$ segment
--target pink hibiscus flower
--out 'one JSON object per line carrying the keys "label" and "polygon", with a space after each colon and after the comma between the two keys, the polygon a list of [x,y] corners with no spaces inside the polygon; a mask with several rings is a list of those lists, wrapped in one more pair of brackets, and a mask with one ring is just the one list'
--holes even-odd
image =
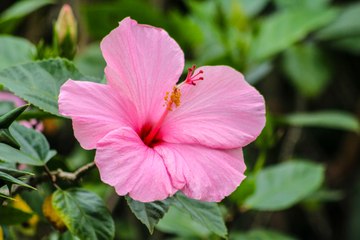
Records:
{"label": "pink hibiscus flower", "polygon": [[176,86],[184,67],[184,54],[176,42],[162,29],[140,24],[127,17],[101,42],[101,49],[107,64],[105,71],[107,84],[68,80],[61,88],[59,99],[60,113],[73,119],[74,134],[84,149],[96,149],[95,162],[99,170],[102,181],[114,187],[119,195],[128,195],[135,200],[146,202],[164,199],[180,191],[191,198],[206,201],[220,201],[236,189],[244,178],[245,166],[242,153],[242,147],[250,143],[260,134],[265,122],[265,110],[263,97],[245,81],[241,73],[227,66],[206,66],[198,69],[190,68],[186,80]]}

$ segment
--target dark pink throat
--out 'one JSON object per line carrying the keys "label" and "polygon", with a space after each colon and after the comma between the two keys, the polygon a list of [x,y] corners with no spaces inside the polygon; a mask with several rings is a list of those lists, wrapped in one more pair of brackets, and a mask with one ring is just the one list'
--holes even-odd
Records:
{"label": "dark pink throat", "polygon": [[151,148],[152,148],[161,142],[161,137],[158,131],[155,132],[154,130],[154,126],[151,124],[145,124],[141,129],[139,135],[142,140],[144,143],[146,145]]}
{"label": "dark pink throat", "polygon": [[161,142],[160,130],[163,123],[169,113],[174,110],[173,106],[178,107],[181,105],[181,87],[186,84],[189,85],[196,86],[196,82],[204,80],[203,75],[202,69],[195,74],[195,69],[196,69],[195,65],[188,69],[188,73],[185,80],[181,83],[173,87],[172,91],[166,92],[164,98],[165,102],[163,106],[164,108],[163,112],[161,116],[158,121],[152,124],[145,124],[141,129],[139,135],[146,146],[153,147]]}

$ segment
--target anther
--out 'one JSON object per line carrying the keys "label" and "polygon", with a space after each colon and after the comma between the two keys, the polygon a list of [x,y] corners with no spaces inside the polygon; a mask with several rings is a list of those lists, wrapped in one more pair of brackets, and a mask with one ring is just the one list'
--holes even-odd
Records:
{"label": "anther", "polygon": [[179,107],[181,103],[180,99],[181,97],[181,92],[179,88],[175,86],[174,85],[172,93],[166,92],[166,94],[164,98],[166,104],[165,105],[167,106],[167,110],[172,111],[172,104],[175,104],[176,107]]}

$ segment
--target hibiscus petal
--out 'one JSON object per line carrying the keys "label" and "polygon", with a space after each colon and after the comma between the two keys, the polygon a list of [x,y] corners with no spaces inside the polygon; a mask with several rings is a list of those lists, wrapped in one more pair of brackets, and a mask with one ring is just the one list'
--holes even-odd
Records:
{"label": "hibiscus petal", "polygon": [[164,161],[172,180],[172,184],[177,188],[180,188],[182,192],[190,198],[206,201],[214,201],[219,202],[226,196],[233,192],[245,177],[243,174],[246,168],[243,158],[241,149],[231,150],[219,150],[196,145],[161,143],[154,148],[162,157]]}
{"label": "hibiscus petal", "polygon": [[181,86],[181,105],[168,114],[162,126],[160,135],[164,141],[174,143],[193,143],[216,148],[228,149],[242,147],[254,140],[259,135],[265,124],[265,106],[263,97],[259,94],[257,90],[248,84],[240,73],[230,67],[224,66],[209,66],[199,68],[197,71],[203,70],[203,81],[198,81],[196,86],[186,84]]}
{"label": "hibiscus petal", "polygon": [[105,37],[101,43],[101,49],[107,64],[105,72],[110,85],[118,89],[120,93],[132,98],[140,119],[150,122],[156,121],[161,115],[164,110],[164,97],[167,91],[171,91],[178,80],[183,70],[184,64],[184,56],[182,51],[176,42],[162,29],[140,24],[130,18],[126,18],[120,22],[118,27]]}
{"label": "hibiscus petal", "polygon": [[91,149],[95,148],[98,141],[111,131],[121,127],[133,125],[133,114],[127,114],[126,110],[129,106],[129,102],[124,99],[119,99],[119,96],[107,85],[89,82],[68,80],[60,89],[59,102],[59,111],[62,115],[71,117],[73,122],[73,127],[75,136],[83,148],[87,149]]}
{"label": "hibiscus petal", "polygon": [[95,159],[96,164],[99,170],[102,181],[110,185],[115,187],[116,192],[120,195],[124,195],[129,194],[130,197],[141,202],[149,202],[157,200],[162,200],[174,194],[177,190],[172,185],[167,170],[161,157],[154,149],[147,147],[133,130],[129,128],[122,128],[111,132],[98,143]]}

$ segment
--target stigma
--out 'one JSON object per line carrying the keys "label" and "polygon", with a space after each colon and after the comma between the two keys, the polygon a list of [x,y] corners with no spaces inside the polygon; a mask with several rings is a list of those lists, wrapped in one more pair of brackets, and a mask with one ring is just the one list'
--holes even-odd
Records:
{"label": "stigma", "polygon": [[188,73],[185,80],[183,81],[187,84],[190,84],[195,86],[197,81],[200,81],[205,79],[202,77],[203,71],[201,70],[196,74],[194,74],[196,67],[194,64],[191,68],[188,68]]}

